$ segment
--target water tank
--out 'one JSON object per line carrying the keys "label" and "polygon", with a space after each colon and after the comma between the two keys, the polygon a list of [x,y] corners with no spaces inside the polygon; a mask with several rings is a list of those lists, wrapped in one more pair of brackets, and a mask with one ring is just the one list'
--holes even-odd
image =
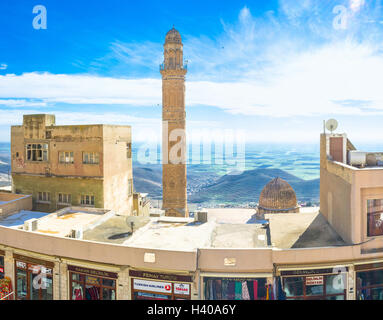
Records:
{"label": "water tank", "polygon": [[354,150],[350,150],[348,156],[348,161],[349,165],[355,166],[359,166],[363,167],[366,166],[366,158],[367,152],[360,151]]}

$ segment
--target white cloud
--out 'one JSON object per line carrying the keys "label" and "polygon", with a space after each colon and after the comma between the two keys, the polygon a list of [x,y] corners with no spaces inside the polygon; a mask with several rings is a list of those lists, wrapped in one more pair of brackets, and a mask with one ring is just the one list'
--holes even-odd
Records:
{"label": "white cloud", "polygon": [[0,65],[0,70],[6,70],[8,67],[8,65],[3,63],[1,64]]}
{"label": "white cloud", "polygon": [[46,107],[47,105],[47,103],[42,101],[37,101],[22,99],[0,99],[0,106],[15,107],[19,108],[20,107]]}
{"label": "white cloud", "polygon": [[[186,106],[206,105],[220,108],[229,113],[248,115],[259,115],[275,117],[308,116],[327,114],[350,115],[370,115],[383,113],[383,92],[381,88],[381,76],[383,72],[383,57],[375,54],[375,48],[343,42],[339,44],[332,44],[319,49],[285,57],[283,62],[274,61],[274,64],[266,69],[262,79],[254,79],[249,77],[240,81],[217,82],[211,81],[193,81],[189,78],[186,84]],[[35,103],[54,103],[61,102],[73,104],[102,104],[136,106],[154,106],[161,105],[161,79],[120,79],[81,75],[62,75],[29,73],[18,76],[12,75],[0,76],[0,98],[10,98],[15,100],[0,100],[0,104],[9,101],[9,104],[21,105],[27,99],[41,99],[42,102],[31,101],[31,106]]]}
{"label": "white cloud", "polygon": [[365,4],[365,0],[349,0],[350,2],[350,9],[355,12],[361,10],[361,9],[364,5]]}

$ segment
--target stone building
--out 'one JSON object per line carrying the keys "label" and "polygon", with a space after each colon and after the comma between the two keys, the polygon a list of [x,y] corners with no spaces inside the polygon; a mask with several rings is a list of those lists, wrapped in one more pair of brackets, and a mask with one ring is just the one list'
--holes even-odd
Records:
{"label": "stone building", "polygon": [[258,212],[259,214],[272,213],[295,213],[299,212],[299,206],[297,205],[297,201],[295,192],[288,182],[278,177],[269,182],[264,188],[261,193],[259,201]]}
{"label": "stone building", "polygon": [[133,191],[131,145],[131,126],[103,125],[55,125],[55,115],[39,114],[37,115],[23,115],[23,125],[11,126],[11,163],[13,187],[13,193],[32,195],[34,210],[49,212],[72,205],[111,209],[121,214],[131,215],[133,210]]}
{"label": "stone building", "polygon": [[164,47],[164,63],[160,66],[160,70],[162,77],[162,100],[163,108],[162,112],[163,126],[163,142],[162,146],[163,162],[163,208],[167,216],[188,217],[187,200],[186,156],[186,144],[185,121],[186,117],[185,106],[185,77],[187,70],[183,63],[183,46],[180,34],[176,29],[172,28],[166,35]]}

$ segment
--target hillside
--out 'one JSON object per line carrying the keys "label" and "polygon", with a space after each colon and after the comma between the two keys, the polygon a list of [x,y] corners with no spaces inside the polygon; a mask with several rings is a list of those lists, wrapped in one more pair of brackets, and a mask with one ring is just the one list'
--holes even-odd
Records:
{"label": "hillside", "polygon": [[189,197],[189,201],[195,203],[215,201],[213,202],[231,203],[258,202],[260,193],[265,185],[271,180],[276,177],[279,177],[287,181],[292,186],[296,193],[298,201],[319,201],[319,179],[309,180],[304,180],[279,169],[256,169],[243,172],[242,174],[236,175],[224,175],[215,183],[202,189]]}
{"label": "hillside", "polygon": [[[258,169],[246,171],[238,175],[229,175],[219,176],[214,174],[210,174],[195,172],[191,166],[188,170],[188,200],[192,203],[217,202],[224,203],[235,203],[258,202],[259,196],[264,186],[271,180],[276,177],[280,177],[290,183],[296,192],[299,201],[319,201],[319,179],[311,180],[304,180],[279,169]],[[162,172],[160,166],[140,167],[134,169],[134,183],[136,191],[149,193],[149,196],[156,199],[161,198],[162,192],[161,188]],[[204,186],[203,182],[207,183]]]}

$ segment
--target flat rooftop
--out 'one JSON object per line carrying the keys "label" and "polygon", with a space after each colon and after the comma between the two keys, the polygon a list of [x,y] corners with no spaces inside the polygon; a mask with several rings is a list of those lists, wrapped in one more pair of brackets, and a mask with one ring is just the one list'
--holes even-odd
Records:
{"label": "flat rooftop", "polygon": [[278,248],[283,249],[340,246],[347,245],[319,212],[319,207],[311,207],[301,208],[301,213],[280,213],[266,214],[264,220],[260,221],[255,219],[255,209],[231,208],[205,209],[208,213],[208,219],[206,223],[195,222],[193,218],[153,217],[120,216],[111,211],[100,209],[76,207],[69,207],[50,214],[46,213],[29,211],[21,211],[0,220],[0,226],[19,228],[23,228],[24,222],[33,218],[38,219],[37,228],[34,232],[62,237],[67,237],[74,230],[82,230],[82,239],[86,240],[146,248],[189,251],[198,248]]}
{"label": "flat rooftop", "polygon": [[68,236],[73,229],[78,229],[90,227],[90,225],[98,221],[102,216],[106,212],[102,211],[87,211],[86,208],[68,208],[67,210],[63,211],[56,212],[43,217],[38,220],[38,226],[36,232],[64,237]]}
{"label": "flat rooftop", "polygon": [[52,214],[50,213],[41,212],[33,211],[22,210],[20,211],[4,217],[0,217],[0,226],[17,228],[18,227],[23,226],[25,221],[32,219],[39,219],[43,217]]}
{"label": "flat rooftop", "polygon": [[134,232],[145,225],[150,222],[150,218],[146,217],[124,216],[114,215],[96,226],[85,231],[84,230],[83,239],[88,240],[100,242],[113,243],[121,244],[129,238],[131,237]]}
{"label": "flat rooftop", "polygon": [[175,218],[165,217],[163,218],[152,218],[150,222],[144,227],[136,231],[130,239],[127,240],[122,244],[134,247],[143,247],[160,249],[191,250],[201,247],[210,246],[211,240],[211,236],[216,224],[209,222],[201,224],[193,222],[193,219],[183,218]]}
{"label": "flat rooftop", "polygon": [[270,224],[270,239],[273,247],[284,249],[293,248],[307,248],[318,247],[341,246],[346,244],[343,240],[320,213],[318,208],[311,210],[306,210],[310,208],[306,208],[299,213],[266,214],[264,219],[268,219]]}

